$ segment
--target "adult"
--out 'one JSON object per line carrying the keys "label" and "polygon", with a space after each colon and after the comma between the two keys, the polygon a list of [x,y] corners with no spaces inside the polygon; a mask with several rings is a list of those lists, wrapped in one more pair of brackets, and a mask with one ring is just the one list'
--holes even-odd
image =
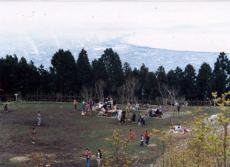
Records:
{"label": "adult", "polygon": [[121,119],[120,123],[122,124],[125,123],[126,115],[126,111],[124,110],[123,109]]}
{"label": "adult", "polygon": [[136,114],[137,113],[133,112],[132,117],[131,121],[132,119],[132,123],[135,123],[136,121]]}
{"label": "adult", "polygon": [[90,150],[87,148],[86,149],[84,153],[84,155],[86,159],[86,167],[90,167],[90,163],[92,154]]}
{"label": "adult", "polygon": [[122,111],[123,110],[118,109],[117,112],[117,117],[118,121],[120,121],[121,123]]}
{"label": "adult", "polygon": [[98,149],[96,158],[98,166],[99,167],[101,167],[102,163],[102,153],[100,149]]}

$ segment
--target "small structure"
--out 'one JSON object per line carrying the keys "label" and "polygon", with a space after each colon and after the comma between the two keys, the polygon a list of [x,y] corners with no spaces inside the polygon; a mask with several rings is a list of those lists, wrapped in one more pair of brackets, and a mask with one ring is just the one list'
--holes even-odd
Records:
{"label": "small structure", "polygon": [[17,93],[14,94],[15,98],[15,101],[17,101],[18,97],[19,94]]}

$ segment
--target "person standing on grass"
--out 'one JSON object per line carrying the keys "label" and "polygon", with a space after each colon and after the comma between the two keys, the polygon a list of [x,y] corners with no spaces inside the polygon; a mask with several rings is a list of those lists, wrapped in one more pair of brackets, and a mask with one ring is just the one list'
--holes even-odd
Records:
{"label": "person standing on grass", "polygon": [[145,136],[141,135],[140,146],[144,146],[144,137]]}
{"label": "person standing on grass", "polygon": [[135,134],[132,130],[131,128],[129,131],[128,140],[131,141],[135,140]]}
{"label": "person standing on grass", "polygon": [[34,144],[35,144],[36,139],[36,135],[37,135],[35,127],[32,128],[31,137],[31,143]]}
{"label": "person standing on grass", "polygon": [[41,122],[42,120],[40,111],[38,111],[37,116],[37,126],[41,126]]}
{"label": "person standing on grass", "polygon": [[136,114],[137,113],[133,112],[132,117],[131,121],[132,119],[132,123],[135,123],[136,121]]}
{"label": "person standing on grass", "polygon": [[84,153],[84,155],[86,159],[86,167],[90,167],[90,163],[92,154],[90,150],[87,148],[86,149]]}
{"label": "person standing on grass", "polygon": [[145,142],[146,145],[150,144],[149,143],[150,136],[147,130],[146,130],[144,134]]}
{"label": "person standing on grass", "polygon": [[102,153],[100,149],[98,149],[96,158],[98,166],[99,167],[101,167],[102,163]]}
{"label": "person standing on grass", "polygon": [[7,102],[4,106],[4,112],[8,112],[8,105]]}
{"label": "person standing on grass", "polygon": [[122,112],[121,119],[120,123],[123,124],[125,123],[126,115],[126,111],[124,109]]}
{"label": "person standing on grass", "polygon": [[75,98],[73,102],[74,108],[74,112],[78,111],[77,110],[77,100]]}

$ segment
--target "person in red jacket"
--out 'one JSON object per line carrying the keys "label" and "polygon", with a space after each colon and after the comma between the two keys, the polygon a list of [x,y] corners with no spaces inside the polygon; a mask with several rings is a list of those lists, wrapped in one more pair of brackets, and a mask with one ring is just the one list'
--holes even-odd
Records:
{"label": "person in red jacket", "polygon": [[135,140],[135,132],[132,131],[132,129],[129,130],[128,140],[131,141]]}
{"label": "person in red jacket", "polygon": [[150,136],[147,130],[146,130],[144,134],[145,142],[146,145],[150,144],[149,143]]}
{"label": "person in red jacket", "polygon": [[92,154],[90,150],[87,148],[86,149],[84,153],[84,155],[86,159],[86,167],[90,167],[90,163]]}

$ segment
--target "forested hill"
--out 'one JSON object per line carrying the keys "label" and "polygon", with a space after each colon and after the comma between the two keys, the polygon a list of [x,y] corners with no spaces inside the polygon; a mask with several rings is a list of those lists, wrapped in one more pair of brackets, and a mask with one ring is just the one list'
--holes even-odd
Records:
{"label": "forested hill", "polygon": [[33,62],[27,60],[23,57],[19,59],[16,55],[8,55],[5,57],[0,59],[0,89],[9,95],[19,91],[22,95],[35,94],[58,94],[56,93],[80,96],[90,98],[100,99],[105,96],[114,96],[131,101],[135,99],[140,99],[153,100],[161,97],[163,91],[170,91],[179,96],[189,100],[206,100],[211,97],[211,92],[217,91],[220,94],[229,90],[230,90],[230,61],[224,52],[217,54],[217,58],[214,64],[214,68],[212,68],[210,64],[203,62],[197,71],[195,69],[192,64],[187,64],[185,68],[177,67],[168,71],[167,72],[163,66],[159,66],[156,71],[151,70],[144,64],[137,68],[131,68],[128,62],[122,62],[118,53],[107,47],[99,58],[89,62],[87,50],[83,49],[80,51],[76,59],[70,51],[61,49],[54,53],[51,60],[47,59],[52,63],[48,70],[43,67],[45,66],[35,66]]}
{"label": "forested hill", "polygon": [[[118,40],[112,40],[104,42],[90,42],[80,43],[75,41],[73,42],[66,41],[59,44],[63,49],[71,51],[77,60],[78,54],[83,47],[87,50],[89,59],[90,61],[101,56],[106,48],[111,48],[118,53],[120,57],[122,62],[129,62],[132,68],[136,67],[138,68],[144,63],[151,70],[155,71],[161,65],[165,67],[166,71],[176,68],[178,66],[184,68],[188,64],[192,64],[197,71],[203,62],[206,62],[212,66],[216,60],[218,53],[212,52],[179,51],[138,46],[125,43]],[[0,50],[0,56],[3,56],[7,54],[17,54],[18,57],[24,57],[28,60],[31,60],[37,65],[43,64],[46,68],[50,66],[50,60],[53,54],[61,47],[56,44],[52,42],[47,41],[43,41],[33,40],[33,45],[27,45],[27,41],[23,46],[21,45],[10,48],[6,46],[2,46],[3,49]]]}

